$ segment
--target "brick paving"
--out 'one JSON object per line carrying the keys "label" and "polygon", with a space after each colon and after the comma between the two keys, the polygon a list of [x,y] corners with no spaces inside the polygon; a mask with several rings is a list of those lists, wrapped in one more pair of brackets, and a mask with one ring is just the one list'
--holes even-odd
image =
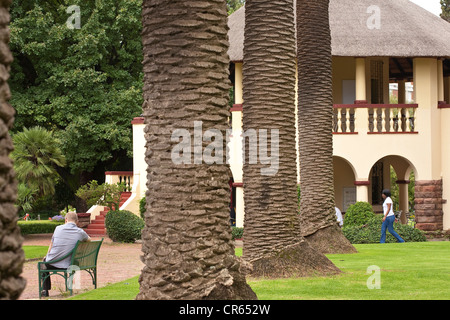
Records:
{"label": "brick paving", "polygon": [[[140,259],[141,253],[141,244],[131,244],[113,243],[110,239],[105,238],[100,250],[98,260],[98,269],[97,273],[98,281],[98,288],[102,287],[108,284],[122,281],[131,278],[140,274],[143,267],[144,266]],[[19,300],[39,299],[38,285],[37,261],[29,261],[24,264],[22,275],[27,281],[26,287]],[[58,276],[52,276],[52,285],[53,289],[49,292],[51,299],[60,299],[64,297],[65,288],[63,278]],[[31,235],[25,236],[23,245],[42,245],[49,246],[52,234],[42,234],[40,235]],[[87,291],[94,288],[92,281],[89,275],[86,271],[81,271],[81,290],[74,290],[75,294]],[[99,240],[99,238],[91,238],[94,240]]]}

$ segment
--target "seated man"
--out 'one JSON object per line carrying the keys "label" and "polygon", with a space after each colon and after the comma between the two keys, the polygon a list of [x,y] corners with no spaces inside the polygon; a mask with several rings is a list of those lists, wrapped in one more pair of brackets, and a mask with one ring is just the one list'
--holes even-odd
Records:
{"label": "seated man", "polygon": [[[73,250],[78,240],[79,241],[89,241],[91,240],[85,231],[78,227],[77,228],[78,217],[75,212],[68,212],[65,217],[65,224],[57,227],[55,229],[49,249],[44,261],[50,261],[58,259],[66,255]],[[71,256],[70,256],[62,260],[53,264],[45,264],[46,269],[59,269],[63,270],[69,268],[71,259]],[[51,288],[50,276],[44,279],[42,296],[48,297],[48,292]],[[43,273],[43,277],[47,276],[47,273]]]}

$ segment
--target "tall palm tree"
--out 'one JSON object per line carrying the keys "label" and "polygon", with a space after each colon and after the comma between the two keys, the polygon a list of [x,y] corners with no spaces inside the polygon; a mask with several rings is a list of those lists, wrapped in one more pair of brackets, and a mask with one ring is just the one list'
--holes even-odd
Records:
{"label": "tall palm tree", "polygon": [[[144,109],[146,145],[147,179],[147,210],[145,214],[146,226],[143,231],[143,261],[145,266],[140,277],[140,292],[136,299],[256,299],[256,295],[247,284],[241,265],[235,256],[229,221],[229,185],[230,170],[224,159],[211,163],[201,157],[207,143],[206,132],[215,129],[215,156],[221,157],[220,145],[225,146],[226,142],[220,142],[220,133],[224,136],[228,125],[229,66],[227,32],[227,13],[225,0],[173,1],[143,0],[144,89]],[[183,153],[173,151],[183,149]]]}
{"label": "tall palm tree", "polygon": [[34,127],[29,129],[25,128],[23,131],[18,133],[13,136],[13,140],[15,148],[11,155],[17,175],[17,179],[22,183],[24,183],[32,189],[38,190],[38,196],[52,195],[55,191],[55,185],[59,176],[57,168],[66,166],[66,159],[58,145],[58,141],[51,132],[41,127]]}
{"label": "tall palm tree", "polygon": [[356,252],[354,248],[342,233],[336,222],[333,173],[333,148],[332,125],[333,110],[332,91],[332,68],[331,35],[329,23],[329,0],[297,0],[297,46],[298,68],[298,117],[300,168],[300,188],[301,192],[300,211],[302,235],[315,247],[323,253],[335,253]]}
{"label": "tall palm tree", "polygon": [[[268,130],[269,141],[267,146],[258,139],[258,154],[264,153],[266,148],[271,150],[278,138],[279,150],[273,149],[271,156],[278,162],[278,166],[271,172],[264,171],[268,166],[260,157],[256,164],[252,159],[249,143],[245,143],[245,156],[243,170],[245,211],[244,232],[244,258],[253,264],[253,276],[285,277],[340,272],[322,253],[312,248],[300,234],[297,197],[295,105],[295,40],[293,0],[266,1],[256,0],[247,0],[245,10],[245,26],[243,74],[244,101],[243,108],[243,127],[245,135],[255,129],[260,135],[262,130]],[[278,130],[279,134],[272,136]]]}
{"label": "tall palm tree", "polygon": [[9,20],[9,8],[11,1],[6,0],[0,2],[0,32],[1,36],[0,55],[1,74],[0,79],[0,262],[0,299],[17,299],[20,295],[25,287],[26,282],[21,276],[24,260],[24,253],[21,246],[23,240],[20,234],[20,230],[16,223],[17,219],[17,211],[14,205],[17,195],[17,189],[14,175],[13,164],[8,155],[13,149],[13,144],[8,132],[12,127],[14,120],[14,109],[9,105],[10,91],[7,83],[9,67],[13,59],[12,55],[8,47],[9,30],[7,25]]}

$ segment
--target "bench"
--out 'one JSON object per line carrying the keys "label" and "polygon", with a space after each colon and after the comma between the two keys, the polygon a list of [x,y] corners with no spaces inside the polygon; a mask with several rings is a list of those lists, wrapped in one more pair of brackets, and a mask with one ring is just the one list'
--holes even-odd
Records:
{"label": "bench", "polygon": [[[78,241],[73,250],[66,255],[58,259],[38,263],[39,289],[39,298],[41,298],[41,294],[43,287],[44,280],[52,275],[61,275],[65,280],[66,291],[69,291],[71,296],[73,294],[72,283],[75,272],[79,270],[86,270],[90,275],[96,289],[97,287],[97,260],[100,247],[103,241],[103,237],[102,240],[85,242]],[[71,256],[71,261],[69,269],[44,269],[46,268],[45,264],[50,264],[58,262],[70,256]],[[46,272],[46,276],[42,275]]]}

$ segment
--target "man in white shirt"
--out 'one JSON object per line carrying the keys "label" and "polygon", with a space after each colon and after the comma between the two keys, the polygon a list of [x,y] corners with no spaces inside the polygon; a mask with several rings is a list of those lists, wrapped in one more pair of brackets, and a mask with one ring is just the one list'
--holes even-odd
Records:
{"label": "man in white shirt", "polygon": [[337,218],[337,221],[340,227],[344,226],[343,225],[343,219],[342,214],[339,208],[337,207],[335,207],[336,214]]}

